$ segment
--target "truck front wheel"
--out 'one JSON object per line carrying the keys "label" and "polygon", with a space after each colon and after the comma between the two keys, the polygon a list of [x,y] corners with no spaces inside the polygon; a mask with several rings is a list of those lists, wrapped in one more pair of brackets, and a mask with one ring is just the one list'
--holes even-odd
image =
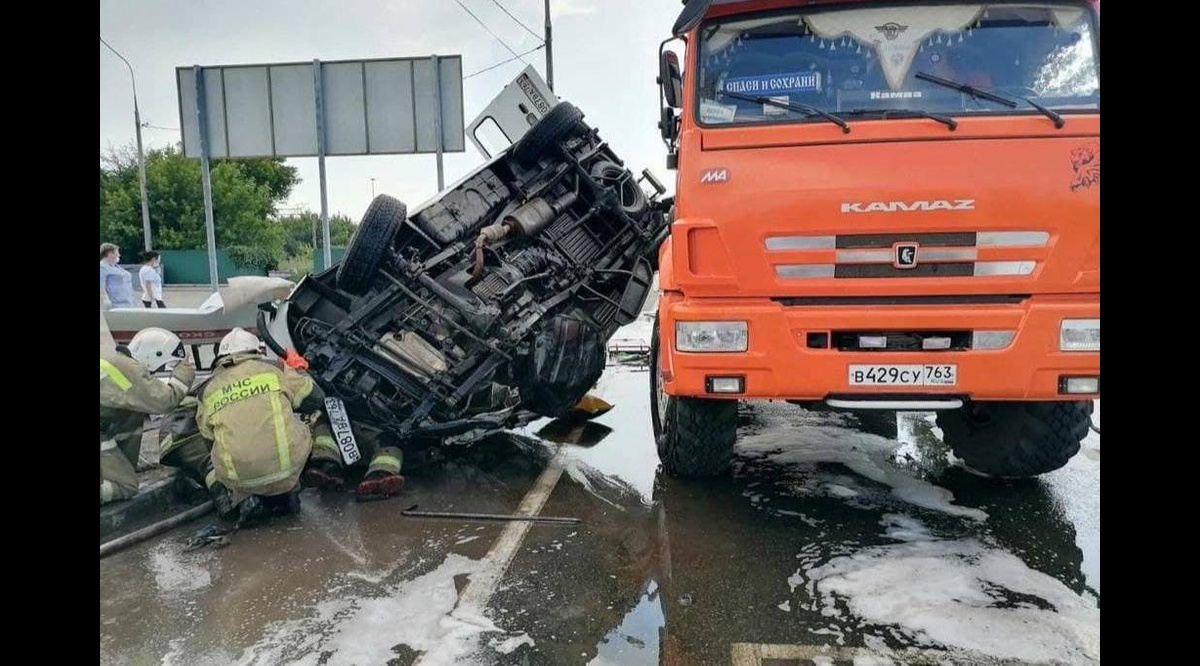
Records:
{"label": "truck front wheel", "polygon": [[1062,468],[1079,450],[1081,441],[1088,432],[1093,406],[1091,401],[1067,402],[1007,402],[973,403],[957,410],[938,412],[937,422],[954,454],[973,470],[992,476],[1011,478],[1031,477]]}
{"label": "truck front wheel", "polygon": [[665,472],[672,476],[698,478],[716,476],[726,472],[730,464],[736,436],[738,402],[733,400],[718,400],[670,396],[665,393],[659,360],[659,342],[658,323],[656,318],[650,349],[650,391],[652,423],[659,456]]}

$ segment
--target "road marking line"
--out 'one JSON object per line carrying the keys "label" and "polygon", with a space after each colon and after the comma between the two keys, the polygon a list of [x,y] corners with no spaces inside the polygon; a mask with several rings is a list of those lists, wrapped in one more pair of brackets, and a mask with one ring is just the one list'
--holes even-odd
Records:
{"label": "road marking line", "polygon": [[[481,613],[494,593],[501,579],[513,560],[531,525],[528,521],[509,522],[485,556],[478,571],[471,576],[456,605],[455,612]],[[515,513],[524,516],[535,516],[539,514],[563,474],[566,460],[564,448],[560,446],[523,500]]]}
{"label": "road marking line", "polygon": [[[509,522],[483,559],[479,569],[471,575],[456,604],[449,615],[463,622],[475,624],[488,621],[483,616],[483,610],[495,592],[502,577],[512,562],[532,523],[525,521]],[[564,447],[558,446],[546,467],[522,500],[515,514],[526,516],[538,516],[563,474],[566,458]],[[413,666],[421,666],[428,652],[419,655]]]}

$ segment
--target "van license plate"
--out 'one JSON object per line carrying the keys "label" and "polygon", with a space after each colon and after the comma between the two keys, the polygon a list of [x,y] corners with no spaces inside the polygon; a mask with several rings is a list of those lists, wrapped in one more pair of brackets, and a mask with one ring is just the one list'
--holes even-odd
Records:
{"label": "van license plate", "polygon": [[907,364],[903,365],[849,365],[848,379],[850,386],[955,386],[957,382],[957,366],[953,364]]}
{"label": "van license plate", "polygon": [[340,399],[333,397],[326,397],[325,402],[326,410],[333,436],[342,456],[344,464],[351,465],[361,459],[361,454],[356,441],[344,403]]}

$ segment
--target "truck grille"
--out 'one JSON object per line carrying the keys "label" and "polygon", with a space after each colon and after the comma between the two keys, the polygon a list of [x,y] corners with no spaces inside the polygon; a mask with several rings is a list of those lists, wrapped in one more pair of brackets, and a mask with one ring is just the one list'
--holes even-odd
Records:
{"label": "truck grille", "polygon": [[[769,252],[786,252],[797,257],[775,264],[776,275],[784,279],[970,277],[995,276],[1027,277],[1033,274],[1049,243],[1050,233],[1043,231],[1004,231],[998,232],[859,234],[808,236],[793,235],[767,237],[764,248]],[[1025,256],[1014,256],[1012,249],[1030,249]]]}
{"label": "truck grille", "polygon": [[[917,351],[956,351],[967,350],[971,348],[972,332],[960,331],[871,332],[863,331],[832,331],[832,346],[839,351],[848,352],[868,351],[872,352]],[[861,346],[860,341],[865,336],[874,336],[886,339],[886,345],[882,348]],[[924,340],[938,337],[947,343],[943,346],[933,349],[925,349]]]}

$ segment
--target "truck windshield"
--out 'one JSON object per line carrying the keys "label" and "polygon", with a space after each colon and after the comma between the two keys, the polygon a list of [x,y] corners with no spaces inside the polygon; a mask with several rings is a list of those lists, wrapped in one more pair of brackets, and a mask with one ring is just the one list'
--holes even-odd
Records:
{"label": "truck windshield", "polygon": [[909,109],[948,115],[980,113],[1035,114],[1039,112],[1023,103],[1016,108],[960,92],[917,77],[921,72],[1014,99],[1029,98],[1047,108],[1063,111],[1099,111],[1099,63],[1091,12],[1079,6],[1033,3],[986,5],[915,5],[764,13],[705,23],[701,28],[697,116],[702,126],[773,122],[815,122],[809,117],[776,105],[751,102],[747,98],[768,97],[784,103],[808,105],[835,114],[853,112],[856,119],[870,118],[869,110]]}

